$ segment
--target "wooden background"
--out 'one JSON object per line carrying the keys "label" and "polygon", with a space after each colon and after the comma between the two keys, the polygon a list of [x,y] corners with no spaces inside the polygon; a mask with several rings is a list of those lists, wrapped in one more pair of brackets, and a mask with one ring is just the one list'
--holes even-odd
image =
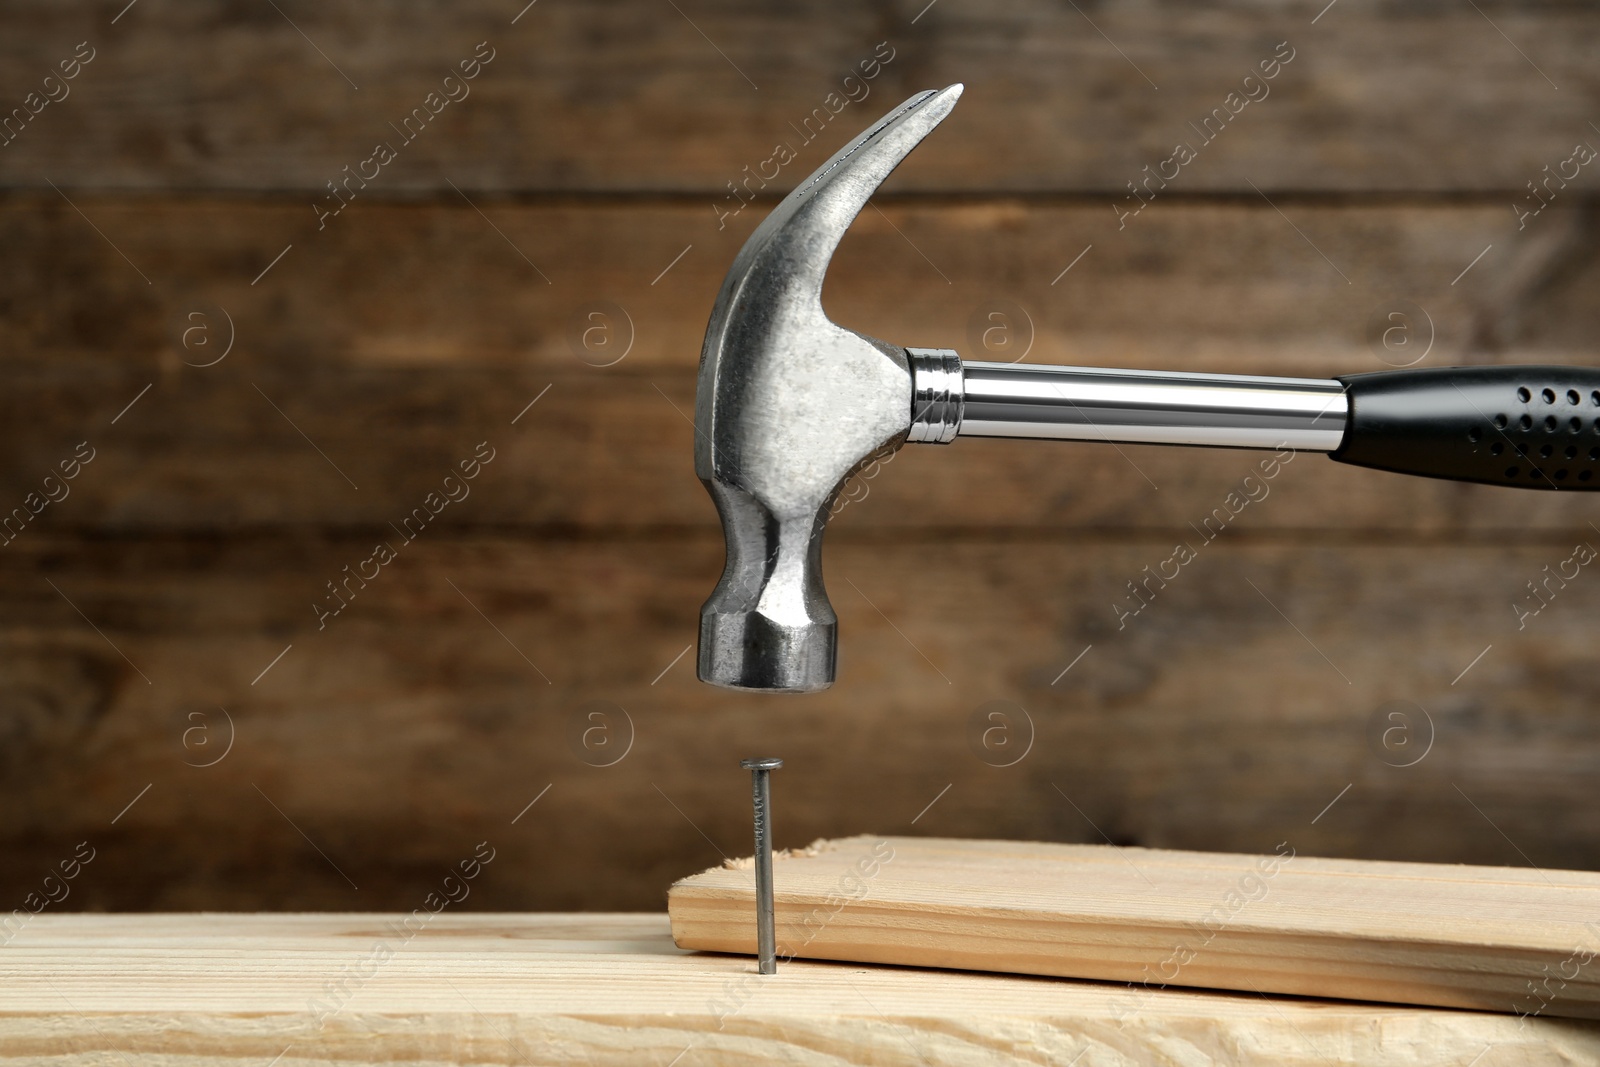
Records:
{"label": "wooden background", "polygon": [[[1418,364],[1597,361],[1596,167],[1588,166],[1519,231],[1513,204],[1582,142],[1600,146],[1600,13],[1572,2],[905,2],[754,5],[725,0],[363,4],[0,2],[0,105],[15,107],[83,40],[96,51],[77,78],[0,151],[0,508],[18,507],[83,440],[96,457],[0,556],[0,912],[22,904],[83,840],[96,850],[58,909],[411,909],[485,839],[498,851],[463,907],[660,909],[668,881],[750,848],[745,754],[783,755],[774,804],[780,845],[869,831],[1150,845],[1543,866],[1600,867],[1600,716],[1595,707],[1600,578],[1585,568],[1519,629],[1528,584],[1600,537],[1594,499],[1411,480],[1299,456],[1123,630],[1112,607],[1254,468],[1256,453],[969,440],[903,452],[860,488],[828,532],[827,578],[842,630],[840,684],[822,696],[766,698],[711,690],[692,678],[697,612],[721,568],[721,531],[692,469],[693,372],[720,276],[769,205],[852,135],[911,92],[963,80],[964,100],[865,212],[835,257],[826,300],[836,320],[893,342],[1038,362],[1323,376]],[[1149,207],[1119,230],[1113,204],[1285,40],[1295,57]],[[484,40],[494,60],[321,231],[312,204]],[[392,528],[485,440],[496,458],[413,544]],[[385,538],[399,556],[321,631],[312,604]],[[719,223],[734,182],[782,141],[798,151],[756,204]],[[893,55],[809,145],[793,130],[875,52]],[[1010,727],[975,749],[973,721],[1000,706]],[[1370,323],[1399,308],[1410,331],[1376,344]]]}

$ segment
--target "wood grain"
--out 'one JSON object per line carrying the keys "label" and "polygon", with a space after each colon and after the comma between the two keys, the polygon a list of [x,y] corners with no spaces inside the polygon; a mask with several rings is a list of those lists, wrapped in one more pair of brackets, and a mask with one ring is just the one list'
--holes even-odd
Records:
{"label": "wood grain", "polygon": [[[690,207],[485,204],[494,226],[467,207],[362,205],[325,242],[299,243],[293,209],[265,204],[86,197],[77,202],[157,284],[151,287],[66,204],[19,195],[0,201],[0,233],[26,252],[0,265],[0,356],[10,369],[0,422],[0,500],[13,507],[82,440],[101,450],[66,502],[40,520],[60,530],[215,530],[219,524],[376,526],[398,521],[482,440],[503,455],[451,522],[588,529],[708,526],[716,519],[691,470],[693,373],[711,300],[743,231],[720,236]],[[1423,362],[1589,362],[1600,311],[1586,295],[1600,276],[1587,224],[1575,214],[1492,254],[1454,287],[1449,281],[1509,224],[1489,207],[1295,207],[1298,222],[1363,285],[1350,287],[1271,209],[1241,205],[1160,204],[1125,235],[1088,206],[985,203],[892,205],[863,217],[834,262],[829,306],[840,321],[899,342],[952,345],[968,354],[1046,362],[1319,376],[1387,369],[1368,337],[1372,312],[1404,296],[1433,317],[1434,346]],[[1241,452],[966,441],[942,449],[910,448],[854,496],[836,530],[960,526],[1179,530],[1205,516],[1260,458]],[[1493,531],[1507,537],[1585,528],[1584,498],[1455,485],[1345,469],[1312,455],[1288,469],[1247,523],[1277,530]],[[627,355],[613,366],[578,342],[600,300]],[[1031,340],[1022,353],[983,350],[986,313],[1001,306]],[[293,237],[294,248],[257,286],[250,282]],[[543,266],[548,286],[495,227]],[[1061,268],[1088,243],[1094,247],[1058,285]],[[655,285],[649,284],[687,245],[693,248]]]}
{"label": "wood grain", "polygon": [[[54,367],[64,358],[191,378],[245,364],[303,376],[326,366],[388,372],[489,367],[500,373],[588,372],[598,379],[694,370],[716,290],[737,251],[769,206],[757,205],[719,230],[711,212],[681,202],[483,201],[403,204],[359,201],[322,234],[308,211],[277,200],[76,194],[72,207],[53,194],[0,195],[0,235],[16,252],[0,265],[0,358],[12,369]],[[1596,219],[1558,201],[1522,232],[1501,202],[1285,200],[1283,216],[1262,200],[1159,200],[1121,230],[1109,206],[1072,199],[1032,202],[1009,198],[887,200],[855,221],[830,266],[825,303],[836,321],[897,344],[955,347],[968,358],[1307,375],[1378,370],[1423,357],[1429,365],[1460,361],[1584,359],[1600,317],[1588,295],[1600,274]],[[1433,321],[1431,349],[1419,320],[1413,349],[1386,351],[1370,337],[1372,312],[1414,301]],[[603,350],[587,312],[606,302],[617,349]],[[1002,301],[1014,304],[1005,333],[985,336]],[[214,368],[228,333],[220,308],[233,320],[236,348]]]}
{"label": "wood grain", "polygon": [[[1145,989],[1181,986],[1468,1008],[1526,1015],[1600,1018],[1600,984],[1591,965],[1600,952],[1600,875],[1585,872],[1331,860],[1301,855],[1287,839],[1259,855],[1179,852],[1105,846],[861,835],[779,855],[773,863],[779,956],[1107,980]],[[674,940],[680,948],[755,954],[755,895],[748,858],[676,882],[668,895]]]}
{"label": "wood grain", "polygon": [[[1600,1054],[1600,1033],[1592,1024],[1424,1009],[1180,991],[1141,991],[1067,981],[806,962],[787,964],[776,979],[758,979],[747,960],[680,953],[672,947],[665,915],[457,915],[446,910],[405,941],[392,932],[406,914],[43,916],[7,947],[0,969],[0,1063],[86,1065],[115,1055],[136,1064],[178,1057],[199,1067],[279,1063],[633,1064],[641,1062],[913,1065],[1079,1062],[1087,1067],[1356,1064],[1456,1065],[1491,1047],[1490,1064],[1575,1064]],[[349,991],[341,1011],[319,1014],[341,1000],[325,988],[339,982]]]}
{"label": "wood grain", "polygon": [[[8,3],[1,55],[13,107],[86,38],[99,52],[62,103],[48,105],[0,159],[6,184],[46,188],[46,180],[89,188],[293,189],[306,200],[368,154],[482,40],[497,52],[464,101],[449,105],[382,175],[380,193],[447,192],[447,179],[466,189],[694,192],[709,204],[788,141],[802,154],[792,168],[814,168],[854,132],[912,92],[961,80],[969,86],[961,108],[894,187],[939,190],[1082,190],[1115,197],[1191,132],[1286,40],[1296,56],[1181,177],[1188,191],[1306,190],[1518,190],[1587,136],[1600,86],[1590,58],[1600,38],[1590,7],[1575,0],[1530,4],[1345,6],[1318,17],[1317,5],[1273,3],[1107,3],[1088,9],[1024,0],[972,10],[920,0],[844,8],[822,0],[758,11],[729,0],[703,0],[681,10],[640,0],[597,7],[553,4],[532,8],[478,0],[441,10],[393,2],[349,12],[290,4],[282,13],[241,1],[198,8],[172,0],[146,0],[124,17],[39,3]],[[883,43],[894,57],[871,82],[844,83]],[[808,144],[799,127],[821,107],[826,124]]]}
{"label": "wood grain", "polygon": [[[319,527],[388,536],[484,442],[496,457],[439,518],[437,527],[547,537],[706,533],[720,529],[713,505],[693,472],[692,382],[682,375],[639,378],[437,372],[406,374],[325,370],[298,377],[240,371],[203,379],[152,380],[128,372],[62,381],[40,375],[18,374],[1,406],[17,418],[0,422],[0,436],[15,457],[0,479],[0,515],[19,507],[86,441],[96,458],[26,529],[67,534],[204,534],[225,523],[245,534]],[[828,534],[830,545],[849,538],[966,538],[1114,537],[1126,531],[1174,542],[1223,508],[1229,536],[1299,540],[1510,541],[1566,547],[1593,534],[1587,497],[1410,478],[1347,466],[1309,452],[1282,464],[1264,452],[961,439],[946,447],[909,446],[848,484]],[[1578,440],[1579,467],[1598,440]],[[137,397],[137,404],[113,427],[110,419]]]}
{"label": "wood grain", "polygon": [[[295,1],[76,7],[20,0],[0,4],[0,91],[11,108],[83,40],[97,56],[0,154],[0,510],[21,505],[83,440],[97,457],[0,557],[0,914],[87,838],[102,852],[60,908],[410,908],[469,837],[515,835],[472,908],[660,908],[666,883],[740,848],[749,828],[735,760],[775,745],[791,760],[779,826],[784,844],[858,831],[861,805],[929,833],[1251,851],[1281,825],[1319,854],[1600,867],[1588,575],[1517,630],[1517,598],[1592,533],[1582,500],[1411,480],[1299,459],[1125,631],[1112,606],[1252,469],[1244,453],[967,442],[900,453],[832,523],[826,566],[845,630],[843,686],[810,701],[758,704],[690,680],[695,615],[722,561],[713,512],[690,467],[692,375],[711,301],[739,244],[782,191],[889,104],[929,85],[965,80],[964,103],[855,224],[833,265],[827,306],[840,322],[901,343],[952,345],[976,356],[997,304],[1031,322],[1033,361],[1324,376],[1385,368],[1369,337],[1374,314],[1411,300],[1433,319],[1436,362],[1593,362],[1597,229],[1589,171],[1519,232],[1511,202],[1595,120],[1597,20],[1587,3],[1294,6],[1272,2],[799,5],[394,3],[347,11]],[[1152,205],[1118,229],[1116,198],[1283,39],[1297,58]],[[312,202],[484,40],[497,52],[474,85],[322,230]],[[485,439],[498,458],[325,632],[311,606]],[[896,57],[746,209],[726,220],[728,183],[759,163],[883,40]],[[1021,764],[995,768],[967,744],[972,714],[999,698],[1030,709],[1036,745]],[[1397,699],[1427,710],[1435,743],[1421,764],[1394,767],[1368,738],[1372,718]],[[610,768],[581,744],[595,700],[628,709],[636,744]],[[620,362],[579,342],[597,310],[634,342]]]}
{"label": "wood grain", "polygon": [[[781,751],[788,762],[775,784],[779,846],[858,832],[864,809],[890,832],[1090,842],[1255,853],[1287,838],[1304,854],[1559,867],[1600,867],[1600,818],[1588,800],[1600,763],[1600,728],[1590,696],[1598,587],[1586,570],[1520,631],[1511,605],[1527,582],[1571,552],[1546,546],[1213,543],[1122,630],[1114,610],[1129,581],[1172,551],[1157,538],[834,542],[824,569],[842,629],[840,685],[804,700],[763,699],[704,687],[691,676],[698,608],[721,567],[720,535],[528,539],[425,533],[321,631],[311,604],[371,543],[355,533],[17,540],[0,559],[0,684],[9,737],[0,751],[0,801],[8,812],[0,899],[18,902],[83,839],[101,852],[62,907],[159,909],[408,908],[472,842],[488,838],[503,854],[467,904],[492,909],[660,908],[669,882],[750,847],[748,782],[736,762],[753,751]],[[993,701],[1006,701],[1009,749],[972,743]]]}

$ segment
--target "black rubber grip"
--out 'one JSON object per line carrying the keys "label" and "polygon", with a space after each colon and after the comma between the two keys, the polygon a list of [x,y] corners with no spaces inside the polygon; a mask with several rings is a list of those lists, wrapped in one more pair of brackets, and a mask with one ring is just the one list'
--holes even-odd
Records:
{"label": "black rubber grip", "polygon": [[1549,366],[1497,366],[1401,370],[1339,377],[1346,387],[1350,411],[1345,437],[1331,458],[1350,464],[1408,474],[1521,488],[1555,490],[1600,490],[1600,368]]}

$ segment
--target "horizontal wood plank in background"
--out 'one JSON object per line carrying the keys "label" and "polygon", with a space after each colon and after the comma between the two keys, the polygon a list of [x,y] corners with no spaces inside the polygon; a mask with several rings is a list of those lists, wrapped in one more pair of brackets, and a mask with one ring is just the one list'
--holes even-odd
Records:
{"label": "horizontal wood plank in background", "polygon": [[[303,242],[294,208],[260,203],[85,197],[78,203],[137,269],[64,203],[21,195],[0,201],[0,235],[23,252],[0,265],[0,357],[9,369],[0,425],[0,503],[12,508],[83,439],[98,457],[41,526],[125,531],[323,523],[382,527],[405,516],[483,439],[504,456],[446,522],[599,528],[714,524],[714,511],[692,475],[693,373],[711,300],[754,211],[721,234],[693,207],[485,204],[494,226],[468,207],[358,205],[337,229]],[[1293,213],[1336,269],[1270,209],[1245,205],[1158,204],[1123,232],[1090,206],[991,203],[895,204],[865,214],[843,245],[830,276],[829,307],[838,320],[898,343],[954,346],[970,357],[1312,376],[1382,370],[1413,355],[1369,343],[1372,313],[1410,299],[1423,307],[1436,337],[1421,366],[1467,361],[1588,361],[1599,320],[1594,229],[1581,212],[1544,218],[1522,238],[1489,206],[1296,206]],[[1180,529],[1205,517],[1260,458],[1249,453],[961,440],[949,448],[910,448],[871,481],[835,530],[965,525]],[[1453,485],[1343,468],[1311,455],[1273,483],[1274,498],[1240,521],[1249,529],[1582,530],[1589,514],[1583,498]],[[1025,351],[983,348],[992,310],[1006,315]],[[579,341],[596,320],[614,331],[622,360]],[[1455,285],[1450,283],[1492,239],[1496,249]],[[250,283],[288,243],[295,246],[257,285]],[[1063,278],[1060,271],[1089,243],[1094,247]],[[1599,441],[1577,441],[1581,463]]]}
{"label": "horizontal wood plank in background", "polygon": [[[231,315],[238,347],[221,367],[247,362],[294,374],[329,365],[378,370],[480,367],[537,371],[600,369],[642,374],[694,369],[716,291],[736,252],[770,205],[755,206],[719,231],[712,215],[685,203],[482,202],[404,205],[359,202],[321,234],[297,207],[279,201],[79,195],[73,203],[29,193],[0,197],[0,236],[13,251],[0,266],[0,357],[8,367],[40,366],[67,355],[170,373],[217,359],[227,330],[217,306]],[[1600,273],[1595,212],[1553,206],[1521,232],[1500,204],[1291,202],[1283,215],[1260,201],[1158,201],[1120,230],[1112,212],[1079,201],[1027,202],[1005,199],[892,201],[865,211],[849,231],[830,267],[824,301],[837,322],[896,343],[959,348],[967,358],[1064,362],[1138,362],[1152,367],[1304,374],[1374,370],[1425,356],[1429,363],[1494,356],[1525,361],[1587,353],[1600,319],[1590,295]],[[1374,352],[1369,317],[1412,300],[1432,319],[1433,347]],[[1014,343],[984,336],[995,301],[1014,302]],[[617,336],[612,351],[582,334],[603,321]],[[610,322],[585,315],[602,301],[617,305]]]}
{"label": "horizontal wood plank in background", "polygon": [[[1589,965],[1600,953],[1600,875],[1586,872],[1322,859],[1301,854],[1286,841],[1255,855],[1004,841],[865,835],[816,843],[774,858],[776,930],[779,956],[1127,982],[1143,990],[1177,986],[1466,1008],[1523,1015],[1600,1018],[1600,988]],[[668,897],[674,940],[680,948],[756,954],[752,861],[742,858],[676,882]]]}
{"label": "horizontal wood plank in background", "polygon": [[[800,700],[716,691],[692,680],[697,611],[721,564],[719,537],[530,544],[520,539],[423,536],[320,632],[311,606],[329,580],[371,551],[365,539],[297,535],[17,541],[0,557],[3,685],[11,724],[0,757],[8,820],[0,899],[20,899],[82,839],[101,851],[65,906],[139,908],[407,907],[432,887],[442,857],[484,837],[506,848],[473,904],[501,909],[658,908],[668,882],[749,847],[748,784],[736,762],[756,749],[785,755],[775,803],[780,847],[861,831],[864,810],[889,832],[1118,843],[1256,852],[1287,838],[1305,854],[1600,868],[1600,818],[1588,798],[1600,766],[1600,725],[1591,703],[1597,588],[1586,572],[1518,631],[1512,605],[1527,581],[1568,555],[1545,547],[1210,546],[1121,631],[1113,609],[1130,579],[1171,551],[1158,542],[831,545],[825,571],[841,624],[841,679],[836,689]],[[973,747],[972,728],[1001,700],[1012,746]],[[1398,738],[1385,709],[1404,700]]]}
{"label": "horizontal wood plank in background", "polygon": [[[727,3],[376,5],[355,14],[301,4],[0,5],[0,105],[15,104],[82,39],[97,58],[0,156],[1,507],[15,507],[83,439],[99,449],[95,463],[0,558],[0,806],[10,814],[0,888],[17,901],[82,838],[104,848],[62,907],[412,907],[469,833],[521,835],[473,906],[658,908],[666,882],[744,846],[748,801],[732,761],[773,745],[791,759],[779,829],[785,844],[859,830],[858,804],[934,833],[1133,842],[1253,851],[1282,823],[1320,853],[1599,866],[1587,574],[1516,631],[1516,599],[1589,528],[1584,501],[1416,481],[1301,459],[1123,633],[1111,605],[1251,468],[1242,453],[965,442],[902,453],[834,523],[826,566],[845,628],[842,688],[812,700],[763,702],[697,686],[683,653],[722,557],[711,509],[690,467],[692,374],[711,300],[738,245],[779,194],[883,110],[916,89],[965,79],[967,97],[845,238],[827,298],[839,321],[896,342],[976,350],[994,300],[1018,304],[1036,331],[1029,360],[1309,375],[1383,369],[1367,338],[1372,313],[1414,300],[1438,330],[1428,362],[1592,361],[1596,322],[1592,167],[1519,234],[1512,194],[1586,138],[1598,102],[1593,10],[1581,2],[1394,5],[1113,3],[753,8]],[[498,459],[357,603],[318,634],[310,603],[485,438]],[[1284,38],[1297,58],[1153,204],[1119,231],[1111,201]],[[318,231],[311,202],[485,38],[496,60],[349,208]],[[897,58],[750,206],[718,229],[726,182],[759,163],[883,39]],[[992,768],[967,746],[972,712],[997,698],[1031,709],[1037,744],[1016,767]],[[1389,767],[1367,739],[1371,719],[1394,698],[1426,706],[1437,743],[1415,768]],[[614,768],[580,745],[595,699],[629,708],[637,743]],[[602,300],[629,318],[634,345],[616,366],[574,345]],[[224,311],[238,328],[229,358],[202,370],[219,346]],[[182,345],[200,310],[209,346]],[[213,759],[232,714],[236,747]]]}
{"label": "horizontal wood plank in background", "polygon": [[[349,12],[289,3],[282,12],[245,2],[197,6],[169,0],[147,0],[111,24],[115,10],[6,3],[0,102],[16,107],[85,38],[98,50],[63,102],[49,105],[0,158],[0,183],[31,186],[320,190],[347,165],[354,166],[483,39],[496,51],[465,100],[448,106],[379,178],[384,193],[448,192],[447,179],[467,189],[693,191],[712,200],[786,141],[800,154],[782,178],[789,185],[865,124],[914,91],[964,80],[968,98],[894,186],[901,189],[1083,190],[1119,197],[1144,166],[1164,159],[1244,78],[1288,40],[1295,58],[1180,177],[1188,191],[1322,190],[1516,190],[1589,138],[1600,82],[1591,58],[1600,38],[1590,7],[1580,2],[1384,5],[1346,5],[1321,15],[1319,2],[1108,3],[1085,10],[1033,0],[966,8],[920,1],[845,7],[820,1],[759,11],[728,0],[671,6],[640,1],[595,6],[475,1],[439,11],[396,2]],[[797,129],[883,41],[895,58],[808,145]]]}
{"label": "horizontal wood plank in background", "polygon": [[[756,978],[747,960],[676,952],[663,915],[459,915],[445,912],[407,941],[392,932],[404,914],[71,916],[38,918],[7,950],[0,971],[0,1063],[94,1065],[113,1053],[132,1063],[177,1057],[197,1067],[242,1067],[281,1057],[283,1063],[383,1064],[413,1062],[626,1065],[673,1058],[704,1064],[803,1064],[950,1065],[1078,1062],[1087,1067],[1207,1067],[1395,1064],[1407,1067],[1448,1067],[1492,1046],[1498,1063],[1575,1064],[1600,1053],[1600,1033],[1592,1024],[1421,1009],[1178,991],[1143,992],[1089,983],[801,962],[785,966],[781,980]],[[324,986],[343,981],[343,1006]],[[317,1000],[330,1014],[317,1026]]]}

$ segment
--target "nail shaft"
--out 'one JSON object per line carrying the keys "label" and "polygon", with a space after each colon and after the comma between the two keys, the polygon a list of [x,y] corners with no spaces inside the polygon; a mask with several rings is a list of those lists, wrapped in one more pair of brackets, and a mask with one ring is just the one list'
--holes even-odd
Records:
{"label": "nail shaft", "polygon": [[741,766],[751,770],[754,819],[758,968],[760,975],[776,974],[775,917],[772,857],[771,804],[769,772],[783,765],[779,758],[741,760]]}

